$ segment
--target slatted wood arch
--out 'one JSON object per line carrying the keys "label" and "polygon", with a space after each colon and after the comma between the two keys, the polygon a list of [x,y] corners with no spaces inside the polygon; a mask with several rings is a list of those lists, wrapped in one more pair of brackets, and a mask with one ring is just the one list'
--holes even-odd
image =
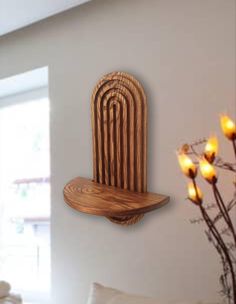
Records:
{"label": "slatted wood arch", "polygon": [[[93,92],[91,102],[92,123],[93,135],[93,177],[95,182],[110,186],[114,186],[125,189],[137,192],[147,192],[147,106],[146,97],[143,89],[139,82],[132,76],[123,72],[114,72],[103,76],[96,86]],[[108,217],[111,221],[122,224],[132,224],[141,219],[142,215],[137,216],[119,217]]]}
{"label": "slatted wood arch", "polygon": [[104,76],[97,84],[93,92],[91,100],[92,130],[93,128],[93,180],[77,177],[68,182],[65,186],[63,192],[65,201],[69,206],[78,211],[99,216],[105,216],[113,222],[123,225],[129,225],[138,222],[143,216],[146,213],[164,206],[169,201],[169,197],[164,195],[147,192],[147,106],[146,97],[142,87],[138,81],[132,76],[126,73],[120,72],[115,72]]}

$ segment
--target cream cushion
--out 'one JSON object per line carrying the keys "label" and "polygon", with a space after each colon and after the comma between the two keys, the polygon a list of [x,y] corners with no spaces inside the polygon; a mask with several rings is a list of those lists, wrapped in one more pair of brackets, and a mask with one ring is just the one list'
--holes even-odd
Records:
{"label": "cream cushion", "polygon": [[138,296],[127,294],[115,289],[107,287],[102,286],[102,285],[97,283],[93,283],[87,304],[167,304],[165,303],[161,303],[156,300],[146,297]]}
{"label": "cream cushion", "polygon": [[102,286],[102,285],[97,283],[93,283],[93,284],[90,291],[88,302],[87,304],[107,304],[115,296],[119,294],[121,294],[121,292],[115,289]]}
{"label": "cream cushion", "polygon": [[125,294],[121,294],[123,295],[118,295],[113,298],[109,303],[110,304],[163,304],[158,301],[157,300],[146,297],[140,296],[131,295]]}
{"label": "cream cushion", "polygon": [[131,295],[109,287],[105,287],[102,285],[94,282],[91,288],[89,298],[87,304],[215,304],[213,303],[205,303],[199,301],[197,302],[168,302],[158,301],[158,300],[147,297],[139,296],[135,295]]}

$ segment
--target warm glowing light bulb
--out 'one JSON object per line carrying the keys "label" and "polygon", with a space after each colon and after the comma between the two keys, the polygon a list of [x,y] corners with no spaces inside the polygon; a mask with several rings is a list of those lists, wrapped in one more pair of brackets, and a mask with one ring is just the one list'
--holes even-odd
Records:
{"label": "warm glowing light bulb", "polygon": [[187,155],[183,153],[179,153],[178,156],[179,165],[180,165],[182,171],[186,176],[191,178],[195,178],[197,174],[197,169],[195,165],[192,161]]}
{"label": "warm glowing light bulb", "polygon": [[217,179],[216,172],[213,166],[204,158],[203,158],[199,160],[200,170],[203,177],[210,183],[216,183]]}
{"label": "warm glowing light bulb", "polygon": [[199,187],[195,185],[192,182],[188,184],[188,198],[193,202],[196,204],[201,204],[202,202],[203,195]]}
{"label": "warm glowing light bulb", "polygon": [[214,160],[218,152],[218,140],[216,136],[213,136],[209,138],[205,147],[204,155],[207,160],[209,163],[213,163]]}
{"label": "warm glowing light bulb", "polygon": [[236,138],[236,126],[234,122],[226,115],[221,115],[220,122],[221,120],[221,127],[223,132],[227,138],[231,140],[235,140]]}

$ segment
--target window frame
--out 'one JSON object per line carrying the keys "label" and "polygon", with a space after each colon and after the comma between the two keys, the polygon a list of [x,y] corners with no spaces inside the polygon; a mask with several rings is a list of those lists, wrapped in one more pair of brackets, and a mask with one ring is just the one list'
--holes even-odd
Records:
{"label": "window frame", "polygon": [[[4,108],[8,108],[9,107],[26,103],[36,101],[47,98],[49,103],[49,116],[50,114],[50,101],[49,97],[48,86],[43,86],[37,88],[31,89],[24,92],[20,92],[16,94],[0,97],[0,110]],[[32,291],[24,291],[24,295],[26,300],[26,303],[31,304],[46,304],[50,303],[51,293],[51,287],[48,293]],[[33,221],[36,220],[42,221],[49,224],[49,237],[51,237],[51,215],[47,218],[41,219],[32,218]],[[43,178],[45,182],[50,184],[50,176]],[[49,141],[50,139],[50,116],[49,118]],[[20,181],[16,179],[15,183],[19,183]],[[50,277],[49,279],[51,283],[51,270],[50,273]],[[51,203],[51,196],[50,198],[50,205]],[[50,148],[50,142],[49,144],[49,150]],[[36,177],[40,179],[42,177]],[[51,254],[51,248],[50,250],[50,256]],[[51,260],[50,263],[51,266]],[[49,153],[50,155],[50,150]]]}

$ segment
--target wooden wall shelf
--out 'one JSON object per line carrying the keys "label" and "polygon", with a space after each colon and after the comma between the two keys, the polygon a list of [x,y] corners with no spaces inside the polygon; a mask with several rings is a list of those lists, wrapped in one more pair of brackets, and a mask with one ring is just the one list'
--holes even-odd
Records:
{"label": "wooden wall shelf", "polygon": [[78,177],[67,184],[64,189],[64,196],[66,203],[76,210],[96,215],[105,216],[113,222],[123,225],[128,225],[136,223],[143,217],[145,213],[161,207],[168,202],[169,198],[166,196],[147,192],[147,105],[145,93],[140,83],[132,76],[126,73],[120,72],[113,72],[101,78],[94,89],[91,100],[91,107],[93,138],[93,181]]}
{"label": "wooden wall shelf", "polygon": [[163,195],[147,192],[143,193],[135,192],[111,186],[100,184],[88,179],[78,177],[69,182],[64,189],[64,197],[67,204],[73,208],[79,211],[90,214],[109,217],[126,217],[143,214],[161,207],[169,201],[168,197]]}

